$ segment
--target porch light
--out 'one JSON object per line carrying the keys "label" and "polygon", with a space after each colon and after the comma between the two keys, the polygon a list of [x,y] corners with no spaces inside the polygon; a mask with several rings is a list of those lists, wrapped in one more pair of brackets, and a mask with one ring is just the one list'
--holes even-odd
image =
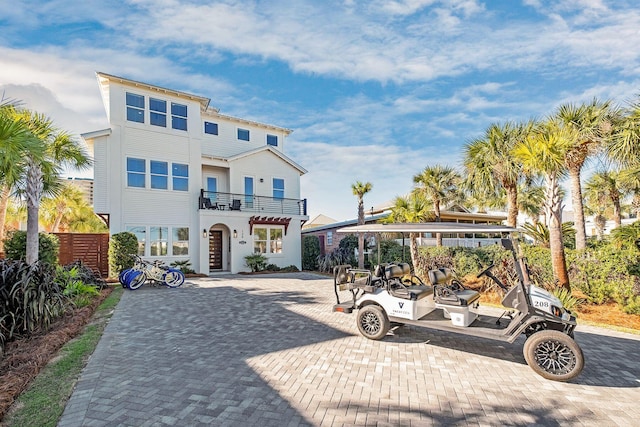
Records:
{"label": "porch light", "polygon": [[205,229],[203,229],[202,236],[204,238],[206,238],[208,235],[207,230]]}
{"label": "porch light", "polygon": [[237,231],[235,228],[233,231],[233,237],[236,238],[237,238],[238,234],[237,235]]}

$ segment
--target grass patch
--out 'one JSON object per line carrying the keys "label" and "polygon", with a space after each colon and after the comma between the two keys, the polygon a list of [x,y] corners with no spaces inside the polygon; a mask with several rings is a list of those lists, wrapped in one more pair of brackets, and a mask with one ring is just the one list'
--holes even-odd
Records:
{"label": "grass patch", "polygon": [[13,408],[4,421],[4,425],[8,427],[56,426],[63,412],[75,384],[88,360],[98,343],[106,325],[107,321],[110,317],[122,294],[122,288],[118,285],[100,305],[94,315],[94,321],[85,328],[81,335],[64,345],[57,356],[47,365],[25,392],[20,395]]}

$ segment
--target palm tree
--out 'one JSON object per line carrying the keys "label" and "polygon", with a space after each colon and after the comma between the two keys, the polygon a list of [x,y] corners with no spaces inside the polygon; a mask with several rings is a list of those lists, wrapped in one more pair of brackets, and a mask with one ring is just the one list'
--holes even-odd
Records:
{"label": "palm tree", "polygon": [[[438,165],[427,167],[421,172],[413,177],[413,181],[416,186],[414,191],[432,202],[433,206],[433,211],[436,222],[440,222],[441,204],[447,200],[456,199],[459,193],[460,175],[453,169],[449,167]],[[437,246],[442,246],[442,234],[437,232],[436,237]]]}
{"label": "palm tree", "polygon": [[29,155],[33,158],[39,158],[43,153],[42,146],[30,131],[28,125],[16,116],[16,102],[6,101],[0,101],[0,252],[2,252],[5,235],[5,229],[7,209],[10,197],[16,184],[23,178],[27,167],[26,159]]}
{"label": "palm tree", "polygon": [[565,157],[565,163],[571,183],[571,193],[575,224],[576,235],[576,249],[581,250],[586,249],[586,235],[581,180],[581,171],[587,159],[598,151],[610,137],[617,112],[612,106],[611,101],[600,102],[595,98],[591,103],[578,106],[571,104],[565,104],[559,107],[555,115],[562,125],[568,127],[572,130],[575,137]]}
{"label": "palm tree", "polygon": [[640,97],[635,103],[630,103],[621,119],[614,124],[613,134],[606,146],[606,152],[608,157],[624,167],[632,167],[637,166],[640,162]]}
{"label": "palm tree", "polygon": [[545,209],[549,223],[550,247],[554,276],[561,286],[570,291],[570,286],[564,251],[562,232],[562,213],[563,207],[560,189],[560,180],[565,173],[566,167],[564,163],[565,156],[575,137],[569,128],[551,119],[536,128],[527,139],[517,145],[513,152],[516,157],[527,171],[534,173],[541,173],[545,181]]}
{"label": "palm tree", "polygon": [[[431,203],[421,194],[416,192],[412,192],[406,197],[396,197],[392,206],[390,215],[386,218],[384,222],[391,223],[418,223],[433,220],[434,214],[430,207]],[[419,272],[419,257],[417,241],[420,233],[409,232],[410,244],[410,252],[412,263],[417,275],[423,275],[427,272]]]}
{"label": "palm tree", "polygon": [[466,170],[466,186],[475,192],[497,194],[501,189],[506,191],[508,212],[507,225],[515,227],[517,223],[518,209],[518,184],[524,176],[521,164],[515,158],[512,154],[514,147],[525,139],[534,125],[533,121],[517,124],[509,122],[502,125],[493,124],[487,129],[483,138],[473,140],[465,146],[463,162]]}
{"label": "palm tree", "polygon": [[[365,222],[363,197],[367,193],[372,190],[372,184],[369,182],[363,183],[357,180],[351,187],[354,195],[358,197],[358,225],[364,225]],[[358,233],[358,263],[360,269],[364,268],[364,233]]]}
{"label": "palm tree", "polygon": [[56,128],[52,120],[44,115],[26,110],[22,110],[15,113],[16,118],[24,123],[41,144],[43,155],[38,157],[32,153],[28,153],[26,159],[26,173],[21,181],[22,185],[21,189],[26,200],[27,214],[26,263],[34,263],[38,258],[38,217],[41,198],[44,192],[55,192],[60,186],[60,176],[65,166],[80,169],[88,167],[92,162],[81,145],[67,133]]}
{"label": "palm tree", "polygon": [[61,186],[60,190],[52,197],[43,197],[41,206],[40,215],[41,222],[49,232],[58,232],[63,228],[68,231],[71,220],[75,213],[80,211],[87,205],[81,190],[69,183],[65,182]]}
{"label": "palm tree", "polygon": [[594,200],[602,206],[611,206],[613,209],[613,218],[616,228],[620,227],[622,222],[621,201],[625,195],[625,189],[621,186],[618,178],[619,174],[614,171],[601,171],[593,174],[586,183],[585,187],[588,198]]}

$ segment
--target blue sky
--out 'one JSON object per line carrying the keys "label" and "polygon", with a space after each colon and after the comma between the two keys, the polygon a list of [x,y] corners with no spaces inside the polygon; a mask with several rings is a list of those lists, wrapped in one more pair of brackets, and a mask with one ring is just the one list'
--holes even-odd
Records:
{"label": "blue sky", "polygon": [[490,123],[542,118],[564,103],[581,103],[595,98],[611,99],[622,105],[640,95],[640,8],[635,0],[485,0],[468,0],[216,1],[152,0],[4,1],[0,11],[0,89],[6,97],[22,100],[28,108],[50,115],[58,125],[76,134],[108,127],[95,76],[98,71],[209,97],[221,113],[294,129],[284,146],[286,154],[310,171],[301,178],[302,197],[308,199],[310,217],[321,213],[340,220],[356,218],[356,200],[350,189],[355,181],[372,182],[373,190],[365,196],[365,208],[375,207],[411,190],[413,176],[429,165],[442,164],[459,167],[464,144],[481,135]]}

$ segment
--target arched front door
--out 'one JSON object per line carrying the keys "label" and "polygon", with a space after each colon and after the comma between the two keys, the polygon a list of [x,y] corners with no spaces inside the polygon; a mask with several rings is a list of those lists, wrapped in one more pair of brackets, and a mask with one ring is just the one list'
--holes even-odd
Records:
{"label": "arched front door", "polygon": [[209,271],[222,270],[223,266],[223,243],[222,236],[223,234],[222,230],[209,230]]}

